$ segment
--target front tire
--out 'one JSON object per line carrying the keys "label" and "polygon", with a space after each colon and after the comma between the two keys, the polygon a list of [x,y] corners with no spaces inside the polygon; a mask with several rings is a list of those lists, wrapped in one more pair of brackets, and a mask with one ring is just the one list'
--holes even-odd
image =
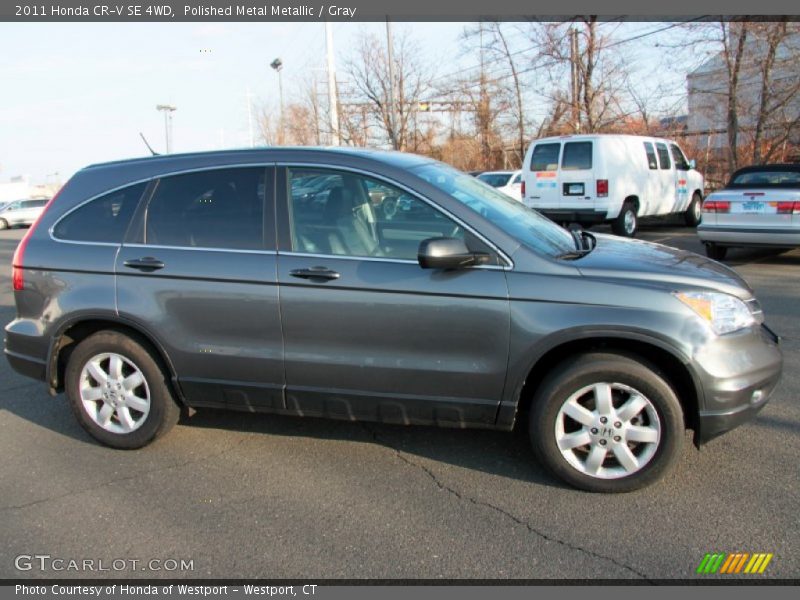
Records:
{"label": "front tire", "polygon": [[697,192],[695,192],[688,208],[684,215],[684,219],[687,226],[692,227],[696,227],[702,221],[702,196]]}
{"label": "front tire", "polygon": [[116,331],[106,330],[94,334],[79,343],[70,356],[65,373],[66,394],[77,420],[90,435],[103,444],[117,449],[135,449],[145,446],[171,429],[179,420],[180,410],[171,393],[169,379],[158,358],[146,348],[144,342]]}
{"label": "front tire", "polygon": [[624,202],[619,214],[616,219],[612,222],[612,230],[615,235],[632,238],[636,235],[638,228],[638,212],[634,202],[629,200]]}
{"label": "front tire", "polygon": [[9,228],[9,226],[8,222],[4,219],[0,219],[0,230],[4,230]]}
{"label": "front tire", "polygon": [[547,376],[536,392],[530,414],[529,430],[534,453],[544,466],[557,477],[576,488],[592,492],[627,492],[647,486],[663,478],[677,460],[684,436],[683,411],[675,392],[655,368],[647,363],[621,355],[606,353],[592,353],[578,356],[562,363]]}

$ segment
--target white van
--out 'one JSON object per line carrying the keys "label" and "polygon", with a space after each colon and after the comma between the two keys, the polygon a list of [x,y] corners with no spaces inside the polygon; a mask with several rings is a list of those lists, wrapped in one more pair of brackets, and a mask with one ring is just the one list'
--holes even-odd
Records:
{"label": "white van", "polygon": [[534,141],[528,149],[523,166],[523,202],[556,222],[565,223],[575,222],[585,225],[610,221],[615,234],[631,237],[637,233],[638,217],[683,213],[688,226],[698,225],[702,214],[703,179],[675,142],[665,139],[640,136],[609,134],[583,134],[545,138]]}

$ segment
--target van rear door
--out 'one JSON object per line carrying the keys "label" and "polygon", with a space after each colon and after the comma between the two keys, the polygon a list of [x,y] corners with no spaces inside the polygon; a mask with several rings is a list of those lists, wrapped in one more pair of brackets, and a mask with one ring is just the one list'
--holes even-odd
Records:
{"label": "van rear door", "polygon": [[564,142],[558,181],[558,189],[561,199],[561,205],[562,209],[587,210],[595,210],[596,196],[593,154],[593,141],[570,141]]}
{"label": "van rear door", "polygon": [[530,164],[526,169],[526,185],[524,202],[526,206],[541,210],[556,209],[560,208],[560,192],[558,188],[558,169],[561,147],[561,142],[543,142],[535,145],[532,152]]}

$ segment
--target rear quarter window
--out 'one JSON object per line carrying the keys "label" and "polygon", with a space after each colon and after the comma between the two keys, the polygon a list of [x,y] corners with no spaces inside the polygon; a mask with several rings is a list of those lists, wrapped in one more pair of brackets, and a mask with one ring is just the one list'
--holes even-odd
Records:
{"label": "rear quarter window", "polygon": [[535,172],[538,171],[550,171],[557,170],[561,143],[546,143],[544,144],[537,144],[534,148],[532,155],[530,170]]}
{"label": "rear quarter window", "polygon": [[593,168],[592,160],[593,142],[569,142],[564,144],[564,149],[562,161],[562,170],[589,170]]}
{"label": "rear quarter window", "polygon": [[121,243],[131,218],[146,188],[147,183],[141,183],[114,191],[90,201],[69,213],[58,222],[53,230],[53,235],[58,239],[71,241]]}

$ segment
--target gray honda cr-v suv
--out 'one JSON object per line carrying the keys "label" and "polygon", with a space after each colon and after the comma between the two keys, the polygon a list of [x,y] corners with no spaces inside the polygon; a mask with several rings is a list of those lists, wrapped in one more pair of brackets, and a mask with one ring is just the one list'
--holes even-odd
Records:
{"label": "gray honda cr-v suv", "polygon": [[702,256],[649,243],[565,230],[474,178],[432,160],[406,154],[348,150],[273,149],[162,156],[89,166],[73,176],[20,243],[12,262],[17,318],[6,327],[5,353],[16,370],[45,381],[52,394],[64,390],[81,425],[100,442],[119,448],[141,448],[175,424],[182,407],[223,407],[247,411],[409,424],[509,429],[526,419],[535,454],[553,473],[576,487],[597,491],[626,491],[657,481],[675,461],[688,427],[699,444],[745,421],[763,407],[780,377],[782,355],[750,288],[735,272]]}

